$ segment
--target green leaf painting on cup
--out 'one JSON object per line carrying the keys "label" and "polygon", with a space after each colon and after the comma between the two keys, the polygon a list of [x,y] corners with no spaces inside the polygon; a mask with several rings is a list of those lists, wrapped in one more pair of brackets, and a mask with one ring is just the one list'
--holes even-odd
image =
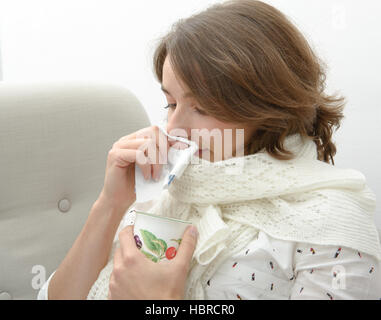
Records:
{"label": "green leaf painting on cup", "polygon": [[181,239],[171,239],[169,240],[176,242],[179,246],[181,244],[181,240],[183,239],[179,238]]}
{"label": "green leaf painting on cup", "polygon": [[160,252],[165,252],[167,248],[167,245],[165,241],[161,239],[153,239],[155,240],[151,240],[160,247]]}
{"label": "green leaf painting on cup", "polygon": [[160,255],[161,248],[160,250],[160,245],[154,241],[152,240],[157,240],[156,236],[152,233],[146,230],[142,229],[140,230],[143,240],[143,241],[147,249],[148,249],[157,255]]}
{"label": "green leaf painting on cup", "polygon": [[143,250],[140,250],[146,257],[154,262],[158,262],[158,258],[150,253],[147,252]]}
{"label": "green leaf painting on cup", "polygon": [[[149,252],[141,249],[140,251],[148,258],[154,262],[157,262],[165,258],[170,259],[174,258],[176,254],[177,250],[175,247],[168,247],[167,243],[163,239],[157,238],[154,234],[149,231],[144,229],[139,229],[146,249],[152,252]],[[175,242],[179,245],[181,244],[181,238],[179,239],[169,239]],[[170,251],[171,255],[167,252]]]}
{"label": "green leaf painting on cup", "polygon": [[156,262],[161,260],[165,258],[165,253],[167,249],[167,243],[162,239],[157,238],[154,234],[148,231],[149,230],[140,229],[144,244],[145,245],[147,249],[151,251],[151,253],[141,251],[149,258],[153,261]]}

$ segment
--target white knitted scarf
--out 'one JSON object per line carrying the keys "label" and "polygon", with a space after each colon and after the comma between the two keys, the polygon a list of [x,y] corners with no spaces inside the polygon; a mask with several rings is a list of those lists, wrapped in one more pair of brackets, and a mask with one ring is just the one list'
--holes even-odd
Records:
{"label": "white knitted scarf", "polygon": [[[375,207],[375,195],[366,184],[365,177],[360,172],[350,169],[342,169],[318,160],[316,146],[311,139],[302,138],[298,133],[286,138],[284,147],[296,154],[293,160],[277,160],[264,151],[251,155],[214,162],[192,157],[191,162],[180,177],[174,180],[168,190],[165,190],[151,211],[156,214],[192,221],[198,227],[199,235],[186,286],[185,299],[204,299],[204,287],[215,271],[226,258],[238,252],[254,239],[259,229],[277,239],[326,245],[346,246],[372,255],[381,261],[381,250],[378,233],[373,218]],[[108,281],[112,268],[112,260],[101,273],[90,291],[88,299],[107,299]]]}

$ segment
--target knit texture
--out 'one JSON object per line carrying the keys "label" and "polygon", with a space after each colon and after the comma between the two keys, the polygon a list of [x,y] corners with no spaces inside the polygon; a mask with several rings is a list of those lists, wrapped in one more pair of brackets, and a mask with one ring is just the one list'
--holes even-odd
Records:
{"label": "knit texture", "polygon": [[[284,147],[294,153],[295,158],[291,160],[277,160],[263,150],[255,154],[216,162],[210,162],[193,156],[190,163],[181,176],[174,180],[169,189],[163,191],[160,198],[151,210],[152,213],[191,221],[198,227],[199,237],[192,261],[185,294],[185,299],[204,299],[204,285],[226,258],[240,251],[257,236],[259,229],[276,238],[291,241],[313,243],[321,245],[333,245],[346,246],[372,255],[381,261],[381,250],[378,233],[373,218],[376,203],[374,193],[367,187],[364,175],[354,169],[342,169],[318,160],[316,146],[312,139],[302,138],[298,133],[286,138]],[[108,280],[112,271],[112,253],[109,262],[102,271],[89,293],[88,299],[107,299],[108,289]]]}

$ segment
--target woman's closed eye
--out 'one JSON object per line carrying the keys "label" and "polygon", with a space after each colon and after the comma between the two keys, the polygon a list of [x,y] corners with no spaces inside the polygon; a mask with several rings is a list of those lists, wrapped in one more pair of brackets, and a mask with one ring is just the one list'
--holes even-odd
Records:
{"label": "woman's closed eye", "polygon": [[[173,104],[169,104],[163,108],[166,108],[164,109],[170,108],[174,108],[178,105],[175,103]],[[200,114],[205,115],[206,113],[202,111],[197,108],[194,108],[195,111]]]}
{"label": "woman's closed eye", "polygon": [[165,108],[165,109],[169,108],[173,108],[176,107],[176,104],[169,104],[163,108]]}

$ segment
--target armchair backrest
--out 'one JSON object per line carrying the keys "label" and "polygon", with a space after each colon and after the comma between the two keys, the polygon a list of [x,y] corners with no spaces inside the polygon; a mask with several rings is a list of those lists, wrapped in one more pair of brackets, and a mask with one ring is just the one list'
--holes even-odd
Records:
{"label": "armchair backrest", "polygon": [[74,242],[103,186],[107,156],[114,142],[123,136],[150,125],[149,119],[142,105],[130,90],[122,86],[97,82],[66,82],[25,84],[0,82],[0,299],[35,299],[42,283],[58,266]]}

